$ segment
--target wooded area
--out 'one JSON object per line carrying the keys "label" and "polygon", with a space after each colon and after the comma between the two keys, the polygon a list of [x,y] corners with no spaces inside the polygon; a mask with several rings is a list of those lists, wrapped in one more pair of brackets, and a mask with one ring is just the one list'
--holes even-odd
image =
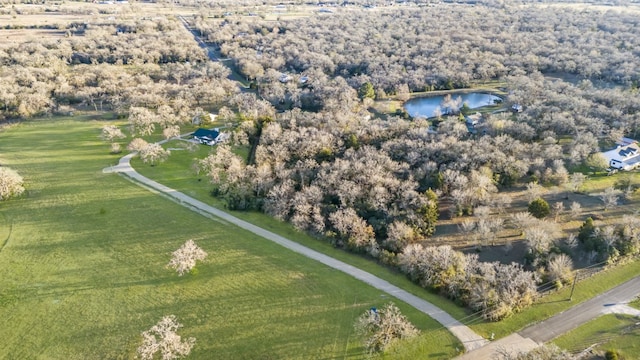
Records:
{"label": "wooded area", "polygon": [[143,107],[156,110],[163,106],[169,106],[168,117],[185,121],[194,116],[196,107],[218,103],[237,91],[237,85],[226,79],[229,71],[221,64],[208,61],[205,50],[192,41],[188,32],[174,16],[150,18],[135,16],[121,20],[106,20],[95,23],[73,23],[67,26],[69,36],[58,40],[31,40],[18,45],[0,48],[0,103],[2,119],[48,114],[69,113],[76,106],[89,106],[96,110],[107,110],[126,115],[131,107]]}
{"label": "wooded area", "polygon": [[[498,320],[530,304],[536,298],[536,285],[550,280],[561,286],[571,268],[571,259],[560,255],[588,251],[591,264],[640,251],[640,227],[637,214],[628,214],[630,220],[607,229],[586,224],[579,247],[547,215],[554,211],[556,221],[564,205],[552,209],[540,196],[540,186],[562,186],[577,192],[580,169],[601,167],[594,155],[624,136],[637,138],[640,128],[640,72],[640,38],[637,15],[616,10],[552,8],[543,5],[491,4],[476,6],[440,4],[432,6],[385,7],[374,10],[352,7],[336,13],[270,21],[257,16],[209,14],[223,5],[201,7],[191,24],[212,47],[201,48],[177,17],[127,15],[64,25],[65,37],[53,40],[33,40],[0,49],[0,104],[2,120],[73,112],[75,108],[108,111],[129,119],[131,135],[177,134],[180,126],[206,110],[216,109],[223,120],[238,124],[230,145],[223,145],[199,164],[215,185],[213,194],[224,199],[229,209],[262,211],[332,243],[398,267],[423,286],[433,288],[480,311],[487,319]],[[458,115],[415,119],[371,112],[372,100],[408,99],[411,92],[463,88],[496,82],[504,95],[504,110],[484,114],[482,132],[471,132]],[[460,254],[448,247],[434,247],[430,240],[439,217],[471,216],[459,230],[477,239],[479,247],[494,243],[496,233],[507,227],[521,231],[528,248],[527,266],[479,262],[477,256]],[[531,195],[529,213],[506,215],[512,200],[504,191],[528,185]],[[229,78],[234,70],[250,81],[253,89],[241,89]],[[611,188],[604,208],[616,206],[622,193]],[[618,186],[631,199],[637,183]],[[231,59],[227,62],[209,60],[208,50]],[[452,211],[444,215],[438,206],[444,201],[453,203]],[[250,148],[248,159],[237,156],[237,148]],[[169,155],[162,152],[151,164]],[[513,105],[523,111],[507,111]],[[139,149],[140,140],[129,148]]]}

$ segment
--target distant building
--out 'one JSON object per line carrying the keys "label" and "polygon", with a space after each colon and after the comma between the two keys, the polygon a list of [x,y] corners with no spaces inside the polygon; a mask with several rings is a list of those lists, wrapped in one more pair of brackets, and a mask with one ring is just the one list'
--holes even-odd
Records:
{"label": "distant building", "polygon": [[474,114],[465,116],[466,125],[467,124],[473,126],[477,125],[482,119],[482,114],[478,112],[477,112]]}
{"label": "distant building", "polygon": [[520,104],[516,104],[518,103],[514,104],[513,104],[511,108],[512,112],[517,113],[519,113],[523,111],[523,106]]}
{"label": "distant building", "polygon": [[[640,147],[637,141],[627,138],[623,138],[618,144],[617,148],[615,149],[604,152],[602,154],[607,160],[609,165],[612,169],[628,171],[640,167]],[[627,144],[622,146],[621,143]]]}
{"label": "distant building", "polygon": [[286,83],[290,81],[292,79],[290,75],[282,73],[278,80],[282,83]]}

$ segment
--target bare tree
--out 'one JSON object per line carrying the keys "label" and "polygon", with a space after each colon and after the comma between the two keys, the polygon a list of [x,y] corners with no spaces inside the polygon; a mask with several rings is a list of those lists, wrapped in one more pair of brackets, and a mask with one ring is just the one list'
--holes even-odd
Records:
{"label": "bare tree", "polygon": [[489,218],[491,212],[491,208],[487,206],[477,206],[474,210],[474,216],[478,217],[480,219],[485,220]]}
{"label": "bare tree", "polygon": [[519,212],[514,214],[513,214],[509,217],[514,224],[514,225],[522,231],[530,227],[538,221],[535,217],[534,217],[528,212]]}
{"label": "bare tree", "polygon": [[118,154],[122,152],[122,146],[118,143],[114,143],[116,142],[112,143],[111,143],[110,147],[111,149],[111,153],[114,154]]}
{"label": "bare tree", "polygon": [[9,199],[8,198],[21,195],[24,191],[23,182],[23,178],[15,171],[10,168],[6,167],[0,167],[0,201]]}
{"label": "bare tree", "polygon": [[179,276],[182,276],[184,273],[189,272],[195,267],[197,261],[201,261],[205,259],[207,255],[207,253],[195,244],[194,240],[188,240],[177,250],[172,253],[172,258],[167,266],[176,270]]}
{"label": "bare tree", "polygon": [[596,228],[596,236],[598,236],[602,239],[605,244],[607,248],[607,252],[611,251],[610,250],[615,244],[618,241],[619,237],[614,226],[608,225],[601,228]]}
{"label": "bare tree", "polygon": [[409,99],[410,97],[410,92],[409,88],[407,84],[401,84],[396,87],[396,95],[397,99],[401,101],[405,101]]}
{"label": "bare tree", "polygon": [[476,227],[476,223],[477,222],[472,219],[464,219],[459,225],[458,223],[458,228],[463,235],[468,238],[470,236],[471,236]]}
{"label": "bare tree", "polygon": [[551,208],[551,211],[555,221],[557,222],[559,217],[562,213],[564,210],[564,205],[562,201],[557,201],[559,202],[554,203]]}
{"label": "bare tree", "polygon": [[577,172],[572,174],[571,174],[569,178],[569,183],[568,181],[567,186],[571,191],[575,192],[579,191],[579,190],[582,185],[586,180],[587,176],[581,173]]}
{"label": "bare tree", "polygon": [[169,139],[171,138],[180,136],[180,129],[179,125],[171,125],[163,129],[163,135],[165,139]]}
{"label": "bare tree", "polygon": [[127,150],[132,151],[139,152],[141,151],[149,145],[144,139],[140,138],[134,138],[127,147]]}
{"label": "bare tree", "polygon": [[390,250],[395,252],[399,252],[407,245],[414,242],[416,238],[415,232],[413,228],[404,222],[400,221],[395,221],[387,228],[387,238],[384,243],[385,247],[389,248]]}
{"label": "bare tree", "polygon": [[159,163],[164,162],[168,158],[170,154],[170,150],[165,150],[162,146],[156,143],[152,143],[145,147],[140,151],[140,157],[144,163],[149,163],[153,166]]}
{"label": "bare tree", "polygon": [[102,128],[101,137],[104,141],[112,142],[118,139],[122,139],[126,137],[122,132],[120,128],[114,125],[107,125]]}
{"label": "bare tree", "polygon": [[612,187],[610,187],[605,189],[603,193],[600,196],[600,197],[604,204],[604,209],[605,211],[611,208],[616,206],[618,202],[620,191]]}
{"label": "bare tree", "polygon": [[158,116],[151,111],[145,108],[139,107],[131,107],[129,115],[129,121],[131,128],[131,133],[136,134],[136,133],[142,135],[142,136],[149,135],[154,131],[156,124],[159,121]]}
{"label": "bare tree", "polygon": [[574,218],[580,215],[582,211],[582,210],[581,206],[579,202],[572,202],[571,206],[570,207],[571,214]]}
{"label": "bare tree", "polygon": [[549,280],[556,282],[565,282],[570,281],[573,267],[573,263],[571,259],[568,255],[564,254],[559,254],[551,259],[548,264]]}
{"label": "bare tree", "polygon": [[375,234],[372,227],[366,223],[366,221],[357,215],[356,211],[352,208],[345,208],[329,214],[329,220],[342,240],[346,241],[347,246],[353,249],[364,250],[370,253],[375,253],[377,250],[377,245],[375,239]]}
{"label": "bare tree", "polygon": [[497,210],[500,214],[504,214],[506,208],[507,208],[511,205],[512,199],[508,194],[500,193],[494,195],[491,199],[491,203]]}
{"label": "bare tree", "polygon": [[536,182],[531,182],[527,184],[526,196],[527,200],[529,203],[538,198],[540,198],[544,194],[545,190],[542,186]]}
{"label": "bare tree", "polygon": [[[538,254],[546,254],[550,247],[552,240],[552,235],[546,228],[536,226],[525,229],[524,234],[528,248]],[[544,222],[541,221],[540,224]]]}
{"label": "bare tree", "polygon": [[577,236],[573,233],[571,233],[565,240],[566,245],[571,249],[576,249],[579,244]]}
{"label": "bare tree", "polygon": [[417,336],[419,332],[408,320],[392,302],[381,309],[377,309],[373,308],[368,310],[359,317],[354,325],[357,333],[365,337],[364,344],[366,349],[372,353],[386,350],[392,343],[398,340],[411,338]]}
{"label": "bare tree", "polygon": [[162,360],[171,360],[180,358],[188,355],[195,343],[195,338],[188,338],[183,341],[180,335],[177,334],[177,330],[182,327],[182,324],[178,323],[174,315],[170,315],[164,317],[155,325],[148,330],[142,333],[143,343],[137,350],[142,360],[152,360],[155,354],[159,352]]}

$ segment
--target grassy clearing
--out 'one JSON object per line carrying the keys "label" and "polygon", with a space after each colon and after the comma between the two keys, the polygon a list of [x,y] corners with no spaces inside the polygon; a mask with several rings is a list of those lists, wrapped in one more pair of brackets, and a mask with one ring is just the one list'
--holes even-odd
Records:
{"label": "grassy clearing", "polygon": [[557,346],[573,351],[581,351],[595,344],[595,350],[603,353],[608,350],[614,350],[618,352],[622,359],[640,359],[640,326],[637,325],[638,320],[635,316],[613,314],[602,316],[585,324],[553,341]]}
{"label": "grassy clearing", "polygon": [[[180,333],[198,339],[190,359],[209,358],[213,354],[220,358],[363,358],[362,348],[352,329],[353,319],[370,306],[380,306],[390,300],[383,293],[349,277],[234,227],[208,220],[176,204],[136,186],[118,175],[102,173],[102,168],[117,162],[117,156],[108,155],[108,146],[98,139],[103,121],[64,119],[27,122],[0,133],[0,162],[17,170],[25,179],[28,191],[22,198],[0,204],[0,240],[5,240],[8,225],[11,233],[0,255],[0,314],[4,325],[0,330],[0,358],[96,359],[101,358],[133,358],[141,339],[140,333],[156,323],[163,315],[174,314],[184,326]],[[450,358],[455,350],[456,340],[435,322],[402,303],[396,303],[424,333],[422,341],[431,345],[425,358]],[[188,239],[193,239],[210,255],[198,268],[198,274],[180,277],[165,268],[171,252]],[[170,168],[169,162],[157,168]]]}
{"label": "grassy clearing", "polygon": [[607,188],[612,187],[619,181],[624,179],[628,179],[632,184],[640,185],[640,171],[636,170],[632,172],[621,172],[608,176],[604,173],[599,173],[595,175],[589,175],[587,182],[586,180],[581,189],[582,190],[589,193],[595,193],[604,191]]}
{"label": "grassy clearing", "polygon": [[640,296],[628,304],[630,306],[637,309],[640,309]]}

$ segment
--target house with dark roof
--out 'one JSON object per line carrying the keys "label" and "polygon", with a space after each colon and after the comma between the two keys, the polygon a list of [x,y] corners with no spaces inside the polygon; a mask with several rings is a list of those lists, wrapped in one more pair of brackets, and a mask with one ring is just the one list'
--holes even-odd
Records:
{"label": "house with dark roof", "polygon": [[220,133],[217,129],[211,130],[206,129],[202,128],[198,128],[192,135],[194,140],[198,141],[202,144],[210,145],[214,145],[219,137]]}

